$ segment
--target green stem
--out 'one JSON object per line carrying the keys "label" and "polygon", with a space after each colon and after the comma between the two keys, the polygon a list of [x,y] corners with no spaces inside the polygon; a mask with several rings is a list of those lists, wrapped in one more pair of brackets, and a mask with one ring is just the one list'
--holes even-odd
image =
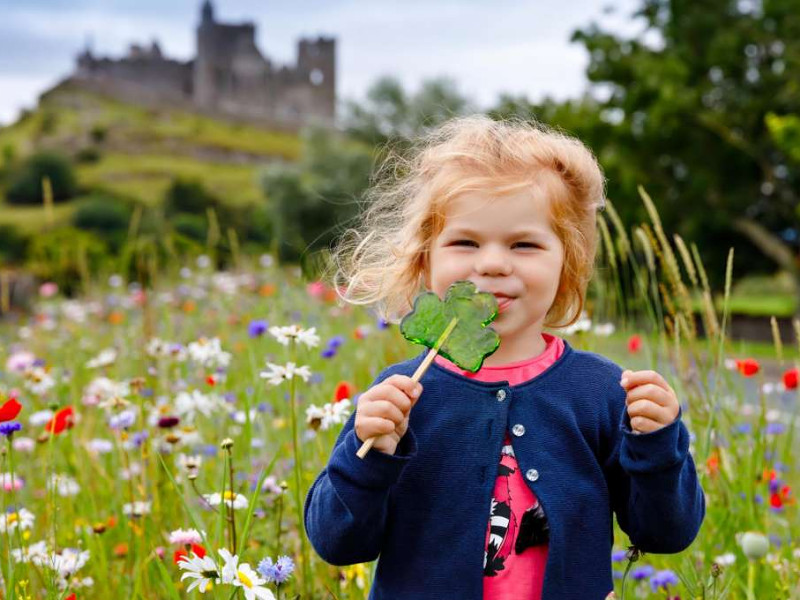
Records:
{"label": "green stem", "polygon": [[[310,579],[308,569],[308,561],[303,514],[303,508],[301,496],[301,479],[302,461],[299,444],[298,437],[295,375],[290,380],[290,400],[291,408],[290,412],[294,460],[295,500],[298,524],[298,528],[300,532],[301,552],[303,579],[302,583],[304,594],[308,597],[308,586]],[[291,345],[291,361],[296,364],[296,341],[292,338]]]}
{"label": "green stem", "polygon": [[234,486],[234,470],[232,458],[232,449],[228,447],[227,452],[229,470],[230,488],[231,497],[229,506],[232,542],[231,553],[235,553],[237,548],[236,537],[236,531],[234,509],[233,505],[235,497]]}

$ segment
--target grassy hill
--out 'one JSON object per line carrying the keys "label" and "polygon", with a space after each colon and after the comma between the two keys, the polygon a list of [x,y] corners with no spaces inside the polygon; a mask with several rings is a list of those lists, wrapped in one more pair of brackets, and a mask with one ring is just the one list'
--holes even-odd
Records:
{"label": "grassy hill", "polygon": [[[178,177],[200,180],[212,194],[229,204],[238,205],[261,202],[264,198],[257,179],[261,167],[273,161],[295,161],[299,157],[301,143],[296,133],[264,130],[255,126],[221,121],[208,117],[176,110],[158,110],[132,105],[88,91],[71,82],[64,82],[43,95],[38,107],[10,126],[0,129],[0,169],[38,150],[53,149],[73,157],[80,187],[83,191],[102,190],[150,205],[159,203],[171,182]],[[14,224],[22,231],[32,233],[45,224],[42,208],[9,206],[0,192],[0,224]],[[55,224],[68,222],[75,204],[56,205]]]}

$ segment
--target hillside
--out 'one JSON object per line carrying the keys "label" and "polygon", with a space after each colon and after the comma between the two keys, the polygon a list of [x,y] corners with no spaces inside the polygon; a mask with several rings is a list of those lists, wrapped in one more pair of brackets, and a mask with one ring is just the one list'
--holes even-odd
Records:
{"label": "hillside", "polygon": [[[219,121],[205,116],[174,110],[158,110],[131,105],[86,90],[71,82],[64,82],[43,95],[38,107],[10,126],[0,129],[0,169],[39,150],[54,149],[74,158],[80,188],[84,193],[99,189],[151,205],[159,203],[170,183],[177,177],[200,180],[212,194],[233,205],[255,203],[264,199],[258,180],[258,171],[266,164],[276,161],[296,161],[300,152],[300,140],[295,133],[269,131],[250,125]],[[13,223],[22,231],[33,232],[44,224],[41,208],[8,206],[0,190],[0,224]],[[70,217],[74,202],[56,206],[55,217],[58,222],[66,222]]]}

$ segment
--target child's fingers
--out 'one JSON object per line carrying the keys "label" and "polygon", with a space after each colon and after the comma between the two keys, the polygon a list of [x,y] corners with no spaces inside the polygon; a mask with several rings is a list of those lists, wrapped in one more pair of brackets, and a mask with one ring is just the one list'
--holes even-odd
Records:
{"label": "child's fingers", "polygon": [[633,371],[629,370],[624,370],[619,384],[627,390],[643,384],[652,383],[657,385],[671,392],[672,389],[664,378],[658,372],[650,370]]}
{"label": "child's fingers", "polygon": [[422,385],[418,382],[413,381],[410,377],[397,374],[386,379],[383,383],[390,385],[404,392],[411,399],[416,400],[421,395],[422,389]]}
{"label": "child's fingers", "polygon": [[664,406],[669,406],[672,402],[672,394],[660,386],[652,383],[647,383],[628,390],[626,398],[626,404],[629,405],[641,400],[648,400],[657,405]]}
{"label": "child's fingers", "polygon": [[[384,400],[377,400],[363,406],[362,414],[366,417],[378,417],[389,420],[396,424],[401,423],[405,417],[401,409],[391,402]],[[407,404],[408,399],[404,399]]]}
{"label": "child's fingers", "polygon": [[647,417],[635,417],[631,419],[631,426],[635,433],[650,433],[660,429],[665,426]]}

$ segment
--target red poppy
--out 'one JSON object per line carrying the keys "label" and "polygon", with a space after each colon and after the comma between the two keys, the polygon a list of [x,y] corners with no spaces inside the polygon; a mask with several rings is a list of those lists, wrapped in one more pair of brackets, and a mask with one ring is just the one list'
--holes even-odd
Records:
{"label": "red poppy", "polygon": [[355,387],[350,383],[346,381],[340,381],[337,385],[334,395],[334,402],[339,402],[344,399],[350,399],[354,396],[355,392]]}
{"label": "red poppy", "polygon": [[16,418],[22,408],[21,404],[13,396],[0,407],[0,422],[10,421]]}
{"label": "red poppy", "polygon": [[[183,557],[189,558],[189,555],[186,549],[181,548],[173,553],[173,560],[174,564],[178,564]],[[200,558],[204,558],[206,556],[206,552],[205,548],[201,545],[194,543],[191,546],[191,551]]]}
{"label": "red poppy", "polygon": [[209,374],[206,378],[206,383],[211,386],[214,386],[217,382],[217,378],[214,374]]}
{"label": "red poppy", "polygon": [[736,359],[736,366],[738,370],[743,376],[747,377],[751,377],[758,373],[760,369],[759,363],[755,359],[750,358],[742,360]]}
{"label": "red poppy", "polygon": [[716,449],[707,460],[706,465],[710,476],[714,477],[718,474],[719,470],[719,456]]}
{"label": "red poppy", "polygon": [[50,420],[45,427],[45,431],[57,435],[61,433],[66,429],[72,428],[74,424],[74,414],[72,406],[67,406],[56,412],[54,416]]}
{"label": "red poppy", "polygon": [[64,599],[66,600],[77,600],[77,598],[76,593],[73,593],[71,594]]}
{"label": "red poppy", "polygon": [[628,352],[632,354],[638,353],[641,348],[642,342],[641,337],[637,334],[633,334],[628,340],[627,344]]}
{"label": "red poppy", "polygon": [[770,497],[770,505],[774,508],[782,508],[783,504],[781,497],[778,493],[772,493]]}
{"label": "red poppy", "polygon": [[797,367],[792,369],[788,370],[783,373],[783,384],[786,389],[796,389],[798,386],[798,371]]}

